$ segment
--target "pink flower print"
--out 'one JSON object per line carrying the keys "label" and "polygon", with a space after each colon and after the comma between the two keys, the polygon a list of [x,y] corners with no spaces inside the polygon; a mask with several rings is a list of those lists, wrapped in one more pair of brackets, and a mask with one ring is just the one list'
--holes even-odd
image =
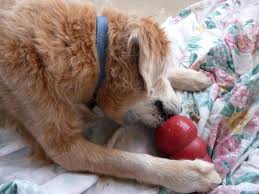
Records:
{"label": "pink flower print", "polygon": [[210,95],[210,97],[214,100],[219,96],[220,90],[220,86],[217,84],[213,84],[211,88]]}
{"label": "pink flower print", "polygon": [[253,49],[252,47],[252,53],[256,50],[259,45],[258,46],[259,40],[259,22],[256,22],[255,26],[253,30],[253,41],[252,45]]}
{"label": "pink flower print", "polygon": [[244,52],[249,52],[250,50],[251,45],[251,41],[248,37],[247,34],[243,33],[239,34],[236,38],[237,44],[237,48],[238,46],[239,51]]}
{"label": "pink flower print", "polygon": [[205,128],[206,131],[209,131],[209,136],[207,142],[208,142],[208,146],[213,147],[214,147],[215,142],[217,137],[217,133],[218,123],[213,123],[208,127],[210,128]]}
{"label": "pink flower print", "polygon": [[226,155],[231,153],[236,152],[240,149],[240,141],[236,138],[230,135],[227,136],[220,141],[217,145],[215,149],[215,153],[217,157],[219,156]]}
{"label": "pink flower print", "polygon": [[181,19],[181,17],[179,15],[173,18],[172,19],[170,23],[171,24],[177,24]]}
{"label": "pink flower print", "polygon": [[256,112],[248,123],[245,128],[245,131],[252,133],[257,133],[259,130],[259,115],[258,117],[259,110],[257,111]]}
{"label": "pink flower print", "polygon": [[244,108],[247,102],[249,95],[249,91],[246,86],[242,86],[235,91],[234,92],[231,99],[231,102],[235,107]]}
{"label": "pink flower print", "polygon": [[236,78],[228,74],[224,71],[218,68],[213,68],[213,73],[215,74],[215,78],[217,83],[222,86],[233,86],[236,80]]}
{"label": "pink flower print", "polygon": [[229,194],[240,194],[240,191],[236,189],[236,188],[235,186],[231,187],[228,185],[222,185],[217,187],[211,192],[209,193],[212,194],[226,194],[224,193]]}
{"label": "pink flower print", "polygon": [[217,138],[217,142],[221,142],[224,138],[228,137],[229,135],[232,131],[232,129],[230,129],[228,123],[227,124],[227,119],[223,118],[222,118],[219,123],[218,132]]}
{"label": "pink flower print", "polygon": [[255,27],[253,35],[254,35],[257,41],[259,40],[259,21],[256,27]]}
{"label": "pink flower print", "polygon": [[254,114],[254,116],[259,117],[259,110],[257,110]]}
{"label": "pink flower print", "polygon": [[218,172],[219,173],[223,175],[226,175],[229,171],[229,170],[226,166],[222,164],[222,162],[219,158],[215,158],[217,159],[213,160],[213,162],[215,166],[215,167]]}
{"label": "pink flower print", "polygon": [[229,49],[231,50],[235,48],[236,44],[235,41],[236,43],[234,36],[231,34],[227,34],[224,38],[224,40]]}
{"label": "pink flower print", "polygon": [[232,168],[234,166],[238,159],[238,157],[237,153],[231,153],[231,154],[220,156],[216,156],[216,159],[213,160],[213,162],[215,165],[216,170],[221,174],[225,176]]}
{"label": "pink flower print", "polygon": [[226,28],[231,25],[238,24],[239,24],[239,21],[236,19],[233,20],[231,16],[230,19],[226,21],[223,23],[223,27]]}

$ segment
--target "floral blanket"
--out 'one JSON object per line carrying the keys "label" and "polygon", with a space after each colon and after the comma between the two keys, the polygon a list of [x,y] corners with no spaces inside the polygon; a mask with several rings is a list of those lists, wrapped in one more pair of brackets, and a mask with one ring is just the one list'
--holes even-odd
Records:
{"label": "floral blanket", "polygon": [[218,171],[225,177],[223,185],[215,189],[212,193],[259,193],[259,0],[244,1],[236,0],[218,0],[198,4],[184,10],[176,18],[170,18],[163,24],[172,43],[172,54],[175,66],[204,71],[213,81],[213,85],[203,92],[192,93],[184,92],[178,92],[184,107],[184,114],[188,116],[193,112],[199,113],[201,118],[198,124],[199,134],[207,141],[209,146],[208,150]]}
{"label": "floral blanket", "polygon": [[[218,171],[224,178],[224,182],[210,193],[215,194],[251,194],[259,193],[259,55],[259,0],[217,0],[215,1],[203,1],[184,10],[177,16],[168,18],[162,25],[172,43],[172,62],[171,67],[191,68],[203,71],[213,80],[213,85],[204,91],[195,93],[179,91],[177,93],[183,105],[183,114],[188,116],[195,111],[201,117],[197,124],[200,136],[207,141],[209,146],[208,150]],[[102,177],[90,174],[69,173],[56,165],[32,164],[28,158],[29,149],[17,137],[9,134],[9,130],[0,131],[0,185],[0,193],[9,194],[47,193],[62,194],[82,193],[87,194],[101,193],[106,194],[131,194],[135,193],[142,194],[163,194],[168,193],[165,189],[142,185],[135,182]],[[86,136],[98,143],[104,143],[110,139],[108,146],[113,146],[120,149],[137,152],[156,154],[152,146],[152,134],[150,129],[145,129],[140,125],[127,125],[110,138],[116,127],[107,121],[103,125],[106,130],[86,130]]]}

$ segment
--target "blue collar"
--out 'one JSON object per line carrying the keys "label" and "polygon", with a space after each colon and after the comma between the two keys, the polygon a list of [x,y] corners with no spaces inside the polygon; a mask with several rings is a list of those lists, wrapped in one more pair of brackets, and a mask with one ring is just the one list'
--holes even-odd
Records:
{"label": "blue collar", "polygon": [[104,16],[98,16],[97,19],[97,26],[96,41],[97,53],[98,57],[99,69],[99,75],[95,91],[95,95],[96,95],[100,87],[102,82],[105,78],[105,67],[106,55],[108,43],[108,18]]}
{"label": "blue collar", "polygon": [[97,19],[96,39],[97,55],[99,66],[99,73],[97,82],[96,87],[94,92],[93,97],[87,104],[90,109],[93,109],[97,104],[95,98],[96,100],[97,93],[100,88],[102,83],[105,78],[105,67],[106,55],[108,43],[108,18],[104,16],[98,16]]}

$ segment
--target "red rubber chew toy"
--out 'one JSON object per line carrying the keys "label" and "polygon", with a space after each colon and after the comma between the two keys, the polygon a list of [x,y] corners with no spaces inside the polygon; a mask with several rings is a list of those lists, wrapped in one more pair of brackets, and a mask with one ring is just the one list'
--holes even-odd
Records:
{"label": "red rubber chew toy", "polygon": [[197,158],[202,159],[211,163],[211,159],[207,153],[207,145],[201,138],[197,136],[197,130],[195,124],[191,120],[186,117],[179,115],[177,115],[172,117],[167,120],[157,129],[156,134],[156,142],[157,146],[160,151],[169,155],[171,159],[184,159],[193,160]]}

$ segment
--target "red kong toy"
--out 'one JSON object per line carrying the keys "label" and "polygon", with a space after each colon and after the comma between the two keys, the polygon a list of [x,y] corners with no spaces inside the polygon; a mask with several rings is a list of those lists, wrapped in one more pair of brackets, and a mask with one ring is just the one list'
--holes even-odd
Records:
{"label": "red kong toy", "polygon": [[171,159],[184,159],[193,160],[197,158],[202,159],[206,161],[211,162],[211,158],[209,156],[207,152],[207,145],[201,138],[197,136],[197,130],[195,124],[191,120],[186,117],[179,115],[177,115],[172,117],[167,120],[157,129],[156,134],[156,142],[157,146],[160,151],[169,155]]}

